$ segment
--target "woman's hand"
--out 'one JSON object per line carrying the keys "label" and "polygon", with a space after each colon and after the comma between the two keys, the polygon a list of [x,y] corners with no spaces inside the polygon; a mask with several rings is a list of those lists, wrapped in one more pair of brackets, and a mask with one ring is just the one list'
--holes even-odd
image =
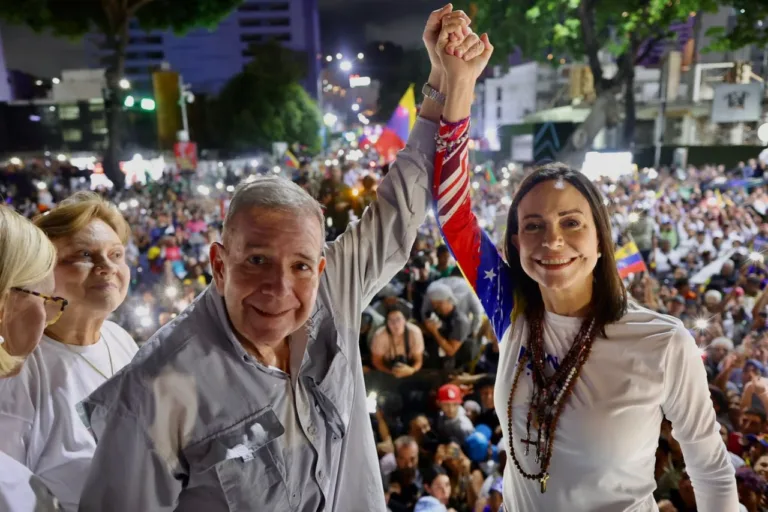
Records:
{"label": "woman's hand", "polygon": [[[465,26],[468,27],[471,21],[467,15],[462,11],[452,11],[452,4],[449,3],[440,9],[433,11],[428,19],[424,30],[422,39],[428,52],[432,68],[430,75],[430,83],[433,87],[438,88],[444,76],[444,71],[442,63],[437,50],[437,44],[439,35],[443,24],[452,21],[461,19],[465,21]],[[432,83],[434,79],[435,83]]]}
{"label": "woman's hand", "polygon": [[447,96],[447,101],[442,116],[449,122],[456,122],[469,117],[474,95],[475,82],[485,68],[492,54],[493,50],[486,33],[479,37],[472,32],[466,33],[469,29],[463,19],[452,19],[443,23],[436,47],[445,72],[445,92]]}
{"label": "woman's hand", "polygon": [[445,17],[436,45],[436,50],[445,73],[446,80],[449,87],[461,83],[467,83],[474,87],[475,82],[487,65],[493,51],[493,47],[490,43],[487,34],[479,36],[469,29],[467,20],[463,17]]}

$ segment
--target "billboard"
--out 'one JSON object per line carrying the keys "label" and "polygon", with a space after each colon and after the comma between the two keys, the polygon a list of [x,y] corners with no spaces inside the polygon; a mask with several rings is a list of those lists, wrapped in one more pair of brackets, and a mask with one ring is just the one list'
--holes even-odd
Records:
{"label": "billboard", "polygon": [[749,84],[721,84],[714,87],[714,94],[711,117],[712,123],[756,122],[761,119],[762,110],[763,84],[758,82]]}

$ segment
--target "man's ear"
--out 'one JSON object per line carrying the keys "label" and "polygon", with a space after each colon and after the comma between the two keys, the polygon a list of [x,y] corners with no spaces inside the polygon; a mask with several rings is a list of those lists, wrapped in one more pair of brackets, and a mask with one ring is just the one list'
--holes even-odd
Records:
{"label": "man's ear", "polygon": [[318,276],[322,275],[326,266],[327,261],[325,257],[326,256],[322,256],[319,262],[318,267]]}
{"label": "man's ear", "polygon": [[226,250],[223,245],[215,241],[211,246],[209,254],[209,260],[211,264],[214,284],[219,294],[223,296],[225,288],[225,267]]}

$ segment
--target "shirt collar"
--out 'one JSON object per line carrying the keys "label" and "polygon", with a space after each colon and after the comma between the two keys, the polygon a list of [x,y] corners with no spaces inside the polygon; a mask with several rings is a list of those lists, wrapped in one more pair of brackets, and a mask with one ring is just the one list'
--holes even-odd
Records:
{"label": "shirt collar", "polygon": [[[246,351],[232,329],[224,300],[212,283],[206,291],[207,298],[213,309],[213,313],[221,326],[228,340],[233,347],[238,358],[246,362],[254,364],[261,368],[272,372],[276,371],[282,373],[279,369],[264,365]],[[290,336],[289,343],[291,347],[290,366],[291,374],[297,377],[300,369],[304,364],[308,356],[307,346],[316,335],[317,327],[315,320],[318,312],[317,303],[313,313],[304,325]],[[294,354],[302,354],[301,358],[297,359]]]}

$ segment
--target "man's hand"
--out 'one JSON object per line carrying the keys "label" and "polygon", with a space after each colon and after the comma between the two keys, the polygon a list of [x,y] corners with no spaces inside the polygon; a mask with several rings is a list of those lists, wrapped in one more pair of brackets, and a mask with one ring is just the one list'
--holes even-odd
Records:
{"label": "man's hand", "polygon": [[430,333],[434,335],[438,331],[439,327],[439,324],[435,321],[430,319],[426,319],[428,320],[425,320],[424,325],[425,330]]}
{"label": "man's hand", "polygon": [[755,394],[760,395],[765,394],[768,390],[768,379],[765,378],[757,374],[753,375],[750,383],[748,384],[752,389]]}
{"label": "man's hand", "polygon": [[[444,72],[442,64],[436,48],[438,37],[444,21],[456,19],[464,19],[467,27],[470,23],[470,18],[462,11],[452,12],[453,7],[450,3],[439,9],[432,12],[428,19],[424,30],[422,39],[428,52],[432,68],[430,78],[438,81],[442,79]],[[438,87],[440,83],[430,83],[434,87]]]}

